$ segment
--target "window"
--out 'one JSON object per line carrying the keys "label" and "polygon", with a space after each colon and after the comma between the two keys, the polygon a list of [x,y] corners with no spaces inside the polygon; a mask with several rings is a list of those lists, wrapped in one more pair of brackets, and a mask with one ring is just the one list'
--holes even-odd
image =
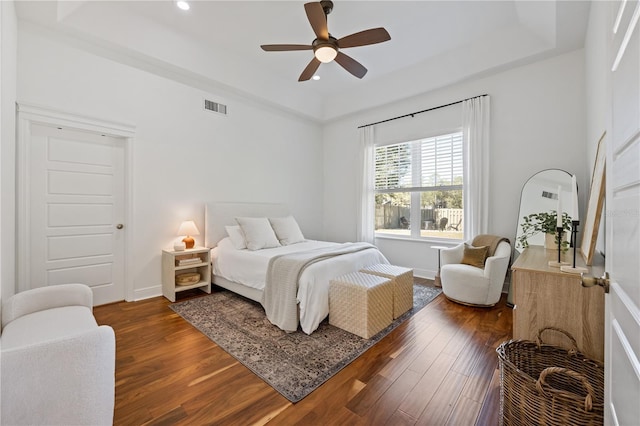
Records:
{"label": "window", "polygon": [[375,147],[375,229],[377,234],[409,236],[414,238],[425,237],[434,237],[456,239],[463,239],[463,136],[461,131],[414,141]]}

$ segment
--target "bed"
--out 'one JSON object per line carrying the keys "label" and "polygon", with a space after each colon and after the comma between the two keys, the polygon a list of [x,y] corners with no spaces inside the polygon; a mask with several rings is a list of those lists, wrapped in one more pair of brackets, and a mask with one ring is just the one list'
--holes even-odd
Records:
{"label": "bed", "polygon": [[[311,334],[329,313],[328,298],[328,289],[330,280],[340,275],[359,270],[366,266],[381,263],[389,263],[382,253],[373,246],[357,243],[352,245],[321,241],[307,240],[286,245],[251,250],[236,248],[225,227],[238,225],[235,218],[291,218],[287,207],[281,204],[256,203],[212,203],[206,205],[205,222],[205,245],[211,248],[212,260],[212,283],[262,304],[271,322],[286,331],[295,331],[299,326],[306,334]],[[269,264],[295,257],[306,256],[310,254],[334,252],[336,249],[346,254],[316,257],[320,258],[302,269],[295,290],[296,315],[295,326],[291,322],[283,323],[278,320],[279,312],[274,312],[272,287],[265,288],[267,281],[273,282],[275,276],[269,268]]]}

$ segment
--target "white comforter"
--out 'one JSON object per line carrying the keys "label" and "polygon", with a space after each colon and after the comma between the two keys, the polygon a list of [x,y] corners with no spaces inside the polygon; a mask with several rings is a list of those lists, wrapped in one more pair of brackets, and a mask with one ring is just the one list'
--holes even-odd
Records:
{"label": "white comforter", "polygon": [[[300,324],[303,331],[308,334],[312,333],[329,313],[328,298],[329,281],[340,275],[350,272],[357,271],[366,266],[379,263],[389,264],[388,260],[377,250],[365,250],[360,252],[348,254],[328,259],[314,264],[305,269],[300,278],[297,297],[300,315]],[[225,238],[219,242],[217,247],[212,250],[213,268],[213,273],[228,280],[261,290],[264,288],[269,260],[273,256],[290,253],[334,246],[339,244],[312,240],[281,247],[252,251],[235,249],[229,239]]]}

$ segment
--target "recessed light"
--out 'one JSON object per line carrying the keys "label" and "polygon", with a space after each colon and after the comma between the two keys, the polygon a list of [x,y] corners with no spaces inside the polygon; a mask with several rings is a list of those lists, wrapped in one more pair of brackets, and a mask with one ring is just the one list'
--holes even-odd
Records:
{"label": "recessed light", "polygon": [[316,81],[319,80],[320,80],[320,76],[319,75],[315,75],[311,78]]}
{"label": "recessed light", "polygon": [[176,3],[177,7],[181,9],[181,10],[185,10],[185,11],[190,9],[190,6],[187,1],[177,1]]}

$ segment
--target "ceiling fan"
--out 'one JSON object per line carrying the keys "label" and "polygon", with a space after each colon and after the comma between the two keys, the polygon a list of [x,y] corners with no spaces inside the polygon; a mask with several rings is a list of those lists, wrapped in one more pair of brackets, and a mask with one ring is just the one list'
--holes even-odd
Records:
{"label": "ceiling fan", "polygon": [[319,2],[308,3],[304,5],[307,17],[317,38],[310,45],[290,44],[282,44],[260,45],[264,51],[281,51],[314,50],[314,57],[301,74],[298,81],[305,81],[310,79],[322,63],[328,63],[335,59],[335,61],[354,76],[361,78],[367,73],[367,69],[361,64],[349,56],[342,53],[340,49],[369,45],[384,42],[391,39],[389,33],[383,28],[375,28],[362,31],[337,39],[328,32],[327,15],[333,10],[333,2],[329,0],[323,0]]}

